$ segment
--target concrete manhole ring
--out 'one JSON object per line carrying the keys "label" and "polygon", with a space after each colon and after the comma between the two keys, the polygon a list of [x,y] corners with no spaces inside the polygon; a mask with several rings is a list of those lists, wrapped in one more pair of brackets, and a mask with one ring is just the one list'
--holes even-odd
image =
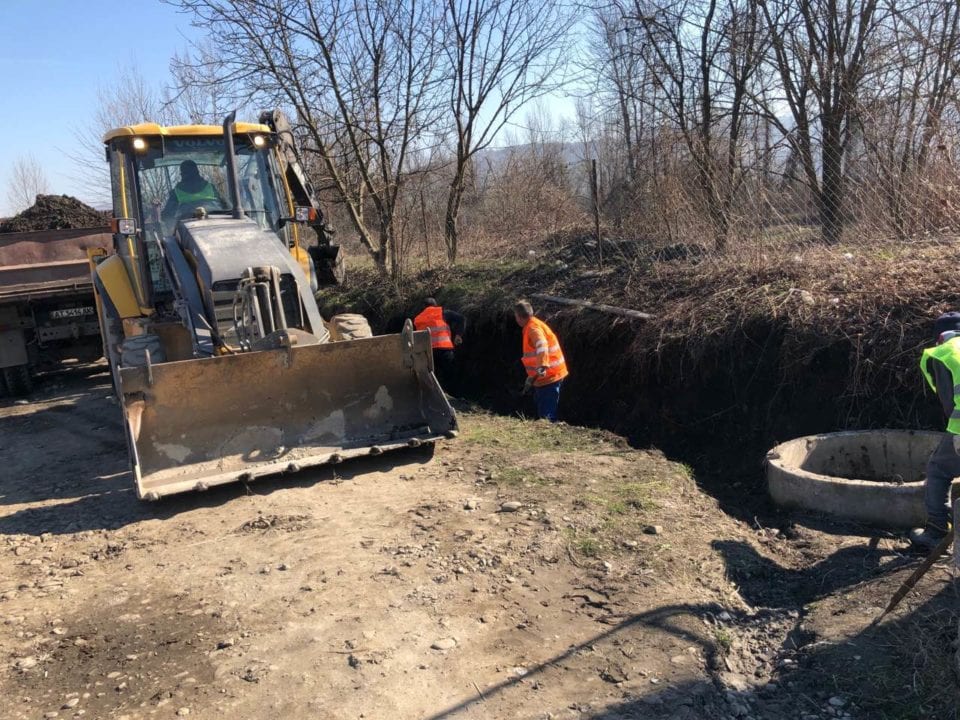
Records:
{"label": "concrete manhole ring", "polygon": [[798,508],[883,527],[906,528],[922,525],[925,519],[923,499],[923,481],[927,459],[943,436],[934,432],[891,430],[841,432],[802,437],[777,445],[767,454],[767,476],[768,490],[774,502],[785,508]]}

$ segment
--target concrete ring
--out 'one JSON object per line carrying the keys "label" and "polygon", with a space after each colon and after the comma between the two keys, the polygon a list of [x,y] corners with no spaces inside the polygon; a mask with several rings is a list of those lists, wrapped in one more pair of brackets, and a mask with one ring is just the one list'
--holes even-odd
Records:
{"label": "concrete ring", "polygon": [[777,505],[786,508],[798,508],[883,527],[906,528],[922,525],[925,519],[923,479],[927,460],[944,435],[932,432],[892,430],[842,432],[802,437],[778,445],[767,454],[766,473],[769,494]]}

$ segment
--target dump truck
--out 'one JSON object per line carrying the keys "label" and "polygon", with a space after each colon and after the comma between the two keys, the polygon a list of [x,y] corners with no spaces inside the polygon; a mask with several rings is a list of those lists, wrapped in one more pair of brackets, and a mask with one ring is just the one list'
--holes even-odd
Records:
{"label": "dump truck", "polygon": [[45,363],[70,357],[91,360],[100,357],[101,345],[87,252],[108,244],[110,236],[106,228],[51,230],[0,234],[0,393],[21,396],[30,394],[36,369]]}
{"label": "dump truck", "polygon": [[328,330],[366,325],[322,318],[314,291],[343,279],[342,253],[332,237],[301,166],[288,122],[280,112],[264,112],[257,123],[237,122],[233,113],[220,125],[163,126],[145,123],[110,130],[104,138],[112,182],[113,207],[112,246],[92,267],[100,324],[122,416],[138,497],[148,499],[327,464],[402,448],[431,449],[436,441],[457,434],[457,418],[434,375],[429,334],[406,325],[401,333],[357,338]]}

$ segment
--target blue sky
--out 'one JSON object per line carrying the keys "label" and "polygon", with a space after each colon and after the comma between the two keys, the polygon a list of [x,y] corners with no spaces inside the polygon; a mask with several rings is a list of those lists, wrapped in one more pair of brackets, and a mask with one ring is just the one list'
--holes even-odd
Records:
{"label": "blue sky", "polygon": [[174,51],[185,48],[192,33],[187,16],[156,0],[0,0],[0,88],[6,106],[0,113],[0,217],[8,213],[6,191],[10,167],[19,155],[31,154],[43,164],[52,192],[84,196],[84,188],[74,177],[69,159],[60,152],[72,148],[77,130],[90,126],[99,87],[109,86],[124,65],[136,64],[145,79],[163,82],[169,75],[169,60]]}
{"label": "blue sky", "polygon": [[[161,89],[169,78],[169,59],[174,52],[185,49],[198,32],[190,26],[189,17],[158,0],[0,0],[0,93],[7,106],[0,111],[0,218],[16,211],[8,205],[7,192],[11,167],[19,156],[33,156],[43,167],[52,193],[73,195],[89,202],[101,194],[85,187],[67,154],[76,150],[76,135],[92,126],[99,88],[109,88],[124,68],[134,66],[145,80]],[[555,120],[573,117],[573,100],[557,96],[541,100]],[[520,113],[495,144],[509,143],[511,130],[521,143],[527,141],[522,129],[525,113]]]}

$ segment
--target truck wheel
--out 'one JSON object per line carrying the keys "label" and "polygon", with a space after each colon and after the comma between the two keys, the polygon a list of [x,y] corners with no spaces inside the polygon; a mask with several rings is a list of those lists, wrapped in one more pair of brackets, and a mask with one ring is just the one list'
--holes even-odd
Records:
{"label": "truck wheel", "polygon": [[16,366],[3,368],[2,375],[8,394],[12,396],[24,396],[29,395],[33,387],[32,379],[27,365]]}

